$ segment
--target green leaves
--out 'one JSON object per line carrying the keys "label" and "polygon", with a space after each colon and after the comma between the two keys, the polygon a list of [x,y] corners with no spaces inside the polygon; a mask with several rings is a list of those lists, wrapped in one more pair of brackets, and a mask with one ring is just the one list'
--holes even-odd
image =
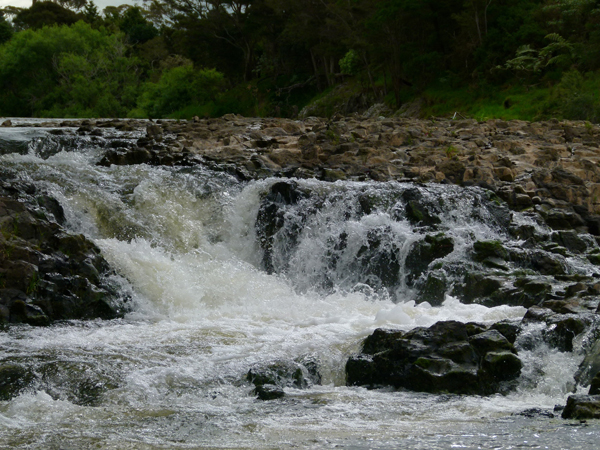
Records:
{"label": "green leaves", "polygon": [[178,111],[190,106],[202,105],[215,100],[219,92],[224,86],[224,78],[221,73],[213,69],[195,70],[191,64],[180,66],[165,70],[157,83],[148,83],[144,86],[144,90],[139,102],[139,108],[151,117],[167,117]]}
{"label": "green leaves", "polygon": [[358,70],[360,62],[360,59],[358,55],[355,50],[351,49],[346,54],[339,62],[341,73],[345,75],[355,75]]}
{"label": "green leaves", "polygon": [[506,62],[505,68],[518,72],[534,72],[538,73],[548,68],[553,67],[564,69],[569,67],[575,59],[574,46],[557,33],[552,33],[546,36],[546,39],[552,41],[547,46],[538,51],[534,49],[529,45],[524,45],[519,48],[516,53],[516,57]]}
{"label": "green leaves", "polygon": [[26,30],[18,33],[0,49],[0,84],[5,87],[0,93],[0,114],[18,116],[61,116],[82,117],[99,116],[110,117],[123,116],[134,104],[135,99],[128,94],[139,82],[136,72],[136,60],[127,56],[127,48],[122,34],[112,34],[104,30],[94,30],[86,23],[78,22],[72,26],[44,27],[39,30]]}

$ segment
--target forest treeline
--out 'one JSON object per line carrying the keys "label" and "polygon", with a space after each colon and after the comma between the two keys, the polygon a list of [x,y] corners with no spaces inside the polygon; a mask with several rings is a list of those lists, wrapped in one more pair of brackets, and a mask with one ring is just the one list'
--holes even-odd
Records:
{"label": "forest treeline", "polygon": [[493,117],[533,119],[556,117],[600,121],[600,0],[147,0],[135,6],[106,7],[102,12],[89,0],[62,0],[58,2],[37,1],[28,9],[5,7],[0,13],[0,115],[50,117],[166,117],[217,116],[227,113],[270,116],[294,116],[305,104],[320,98],[325,106],[322,114],[334,114],[336,102],[361,97],[362,105],[384,101],[392,111],[415,99],[421,99],[421,115],[443,115],[455,111],[481,119]]}

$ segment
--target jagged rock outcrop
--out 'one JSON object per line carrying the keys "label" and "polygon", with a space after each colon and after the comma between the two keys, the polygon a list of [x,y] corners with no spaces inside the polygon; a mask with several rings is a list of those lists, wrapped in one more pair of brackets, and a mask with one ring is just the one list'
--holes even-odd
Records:
{"label": "jagged rock outcrop", "polygon": [[514,334],[504,335],[502,329],[488,328],[478,324],[465,324],[453,321],[439,322],[428,328],[419,327],[407,332],[378,329],[364,341],[361,354],[350,358],[346,365],[347,384],[371,387],[391,386],[417,391],[437,393],[447,392],[454,393],[487,395],[510,388],[510,382],[520,375],[522,364],[511,341]]}
{"label": "jagged rock outcrop", "polygon": [[14,175],[3,170],[0,174],[0,323],[27,323],[33,325],[45,325],[55,320],[94,318],[113,318],[122,314],[124,305],[116,291],[105,279],[111,269],[95,245],[83,236],[68,233],[62,225],[65,219],[63,210],[57,201],[32,185],[18,181]]}

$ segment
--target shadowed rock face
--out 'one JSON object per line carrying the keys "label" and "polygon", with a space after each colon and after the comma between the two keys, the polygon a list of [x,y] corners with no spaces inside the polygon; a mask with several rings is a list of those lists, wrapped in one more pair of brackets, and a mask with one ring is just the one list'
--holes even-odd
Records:
{"label": "shadowed rock face", "polygon": [[110,272],[109,265],[100,254],[99,249],[82,235],[68,234],[63,227],[64,213],[56,200],[37,190],[33,185],[17,182],[10,173],[1,172],[0,181],[0,323],[27,323],[33,325],[45,325],[55,320],[94,318],[108,319],[119,316],[123,310],[123,304],[114,289],[106,283],[105,278]]}
{"label": "shadowed rock face", "polygon": [[585,419],[600,419],[600,395],[573,395],[568,398],[567,403],[562,413],[562,417],[565,419],[576,419],[580,420]]}
{"label": "shadowed rock face", "polygon": [[364,341],[362,353],[349,359],[346,366],[347,384],[371,387],[390,386],[417,391],[436,393],[478,394],[487,395],[505,390],[520,374],[522,365],[511,342],[498,329],[489,329],[476,324],[465,324],[453,321],[439,322],[429,328],[417,328],[407,333],[378,329]]}

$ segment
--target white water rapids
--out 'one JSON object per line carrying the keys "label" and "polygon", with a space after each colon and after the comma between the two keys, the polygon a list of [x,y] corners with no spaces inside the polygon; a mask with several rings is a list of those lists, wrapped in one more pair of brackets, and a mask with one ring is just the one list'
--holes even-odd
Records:
{"label": "white water rapids", "polygon": [[[261,268],[254,227],[261,193],[277,179],[241,184],[227,175],[196,168],[168,168],[143,165],[102,167],[95,165],[103,150],[83,138],[75,148],[55,148],[50,155],[39,156],[45,131],[2,131],[4,138],[11,141],[43,139],[24,152],[0,155],[0,164],[15,169],[24,178],[51,192],[64,208],[70,230],[92,238],[119,276],[118,281],[132,299],[134,308],[123,320],[75,322],[42,328],[15,326],[0,334],[0,360],[23,360],[55,363],[64,370],[45,375],[44,384],[0,405],[0,448],[46,449],[343,448],[361,449],[538,448],[591,449],[597,445],[600,429],[596,423],[576,424],[557,418],[528,418],[518,414],[533,407],[550,410],[568,397],[581,356],[537,346],[535,351],[519,351],[525,365],[519,389],[508,395],[487,397],[425,394],[344,386],[344,366],[348,357],[358,351],[362,340],[378,327],[414,328],[449,319],[490,323],[523,317],[524,308],[465,305],[448,296],[443,306],[415,305],[409,294],[397,305],[387,297],[358,290],[322,292],[308,288],[292,276],[268,275]],[[284,400],[258,401],[244,376],[254,364],[307,357],[317,360],[323,383],[305,390],[286,388]],[[109,386],[93,406],[78,405],[68,394],[70,372],[85,373]],[[386,221],[386,217],[370,217],[371,221]],[[492,233],[483,227],[473,233]]]}

